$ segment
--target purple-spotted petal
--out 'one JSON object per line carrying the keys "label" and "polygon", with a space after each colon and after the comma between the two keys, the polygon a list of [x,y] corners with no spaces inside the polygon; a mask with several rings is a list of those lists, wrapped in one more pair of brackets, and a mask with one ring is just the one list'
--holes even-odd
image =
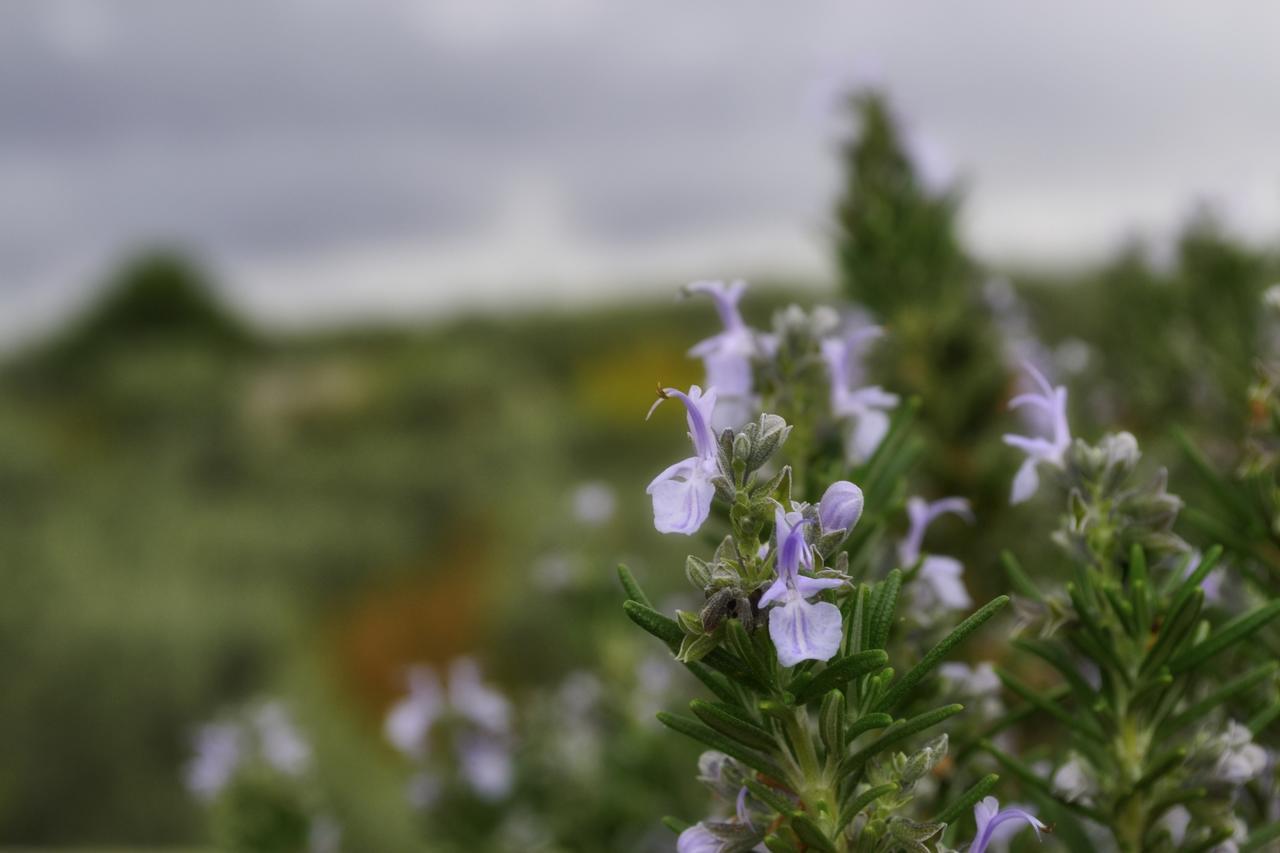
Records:
{"label": "purple-spotted petal", "polygon": [[769,612],[769,626],[770,636],[777,651],[779,663],[783,666],[790,667],[804,660],[829,661],[838,651],[842,637],[840,610],[835,605],[825,602],[809,603],[798,595],[793,595],[784,604],[772,608]]}

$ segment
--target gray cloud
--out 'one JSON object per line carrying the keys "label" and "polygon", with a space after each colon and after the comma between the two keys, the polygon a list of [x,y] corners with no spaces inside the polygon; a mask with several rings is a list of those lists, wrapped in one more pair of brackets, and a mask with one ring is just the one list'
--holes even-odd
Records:
{"label": "gray cloud", "polygon": [[[707,275],[699,264],[754,265],[824,275],[822,232],[835,188],[834,121],[812,108],[818,83],[876,66],[912,124],[942,146],[973,187],[965,222],[976,245],[991,255],[1049,259],[1102,251],[1130,230],[1169,228],[1198,193],[1222,198],[1241,228],[1258,235],[1280,223],[1280,167],[1272,150],[1280,132],[1280,58],[1273,45],[1280,9],[1241,2],[1029,5],[1010,0],[903,7],[838,2],[705,4],[571,0],[406,0],[170,3],[163,0],[20,0],[0,6],[0,304],[4,315],[73,299],[87,275],[133,245],[164,237],[196,246],[231,276],[242,299],[287,320],[328,297],[345,310],[396,311],[403,304],[464,305],[472,290],[457,283],[485,278],[490,295],[563,279],[562,296],[626,287],[647,276]],[[307,289],[316,269],[339,265],[353,281]],[[433,293],[404,292],[403,280]]]}

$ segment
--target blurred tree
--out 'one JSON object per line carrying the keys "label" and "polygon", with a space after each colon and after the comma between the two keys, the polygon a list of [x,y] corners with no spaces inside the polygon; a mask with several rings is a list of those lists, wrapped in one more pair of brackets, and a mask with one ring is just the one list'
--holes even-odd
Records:
{"label": "blurred tree", "polygon": [[195,262],[174,251],[157,250],[144,253],[126,261],[106,280],[101,297],[55,341],[51,351],[58,359],[75,361],[121,344],[132,347],[158,339],[195,341],[205,346],[240,348],[250,343],[252,338],[246,326],[215,297],[213,284]]}
{"label": "blurred tree", "polygon": [[869,308],[890,330],[874,364],[884,385],[895,392],[922,397],[921,425],[932,450],[926,455],[925,474],[939,492],[1004,498],[1003,471],[979,484],[985,465],[974,458],[973,449],[999,446],[996,430],[1008,379],[997,328],[981,293],[981,271],[966,253],[956,232],[959,191],[925,180],[910,155],[904,134],[884,95],[866,91],[849,99],[857,130],[843,147],[844,191],[836,209],[836,247],[842,289],[847,297]]}

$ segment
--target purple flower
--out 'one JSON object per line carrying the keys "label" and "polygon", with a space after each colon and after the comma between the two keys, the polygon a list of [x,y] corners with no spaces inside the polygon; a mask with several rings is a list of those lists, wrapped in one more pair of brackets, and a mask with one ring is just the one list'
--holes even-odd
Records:
{"label": "purple flower", "polygon": [[841,530],[851,531],[858,521],[863,511],[864,499],[861,489],[856,485],[848,481],[838,481],[827,488],[821,499],[818,512],[821,529],[824,534]]}
{"label": "purple flower", "polygon": [[1050,430],[1049,438],[1031,437],[1008,434],[1003,436],[1004,442],[1024,452],[1027,456],[1014,478],[1011,495],[1011,503],[1018,504],[1030,498],[1038,490],[1039,480],[1037,467],[1041,462],[1060,469],[1064,466],[1064,457],[1072,442],[1066,415],[1067,390],[1062,386],[1055,387],[1028,361],[1024,367],[1038,388],[1037,392],[1022,394],[1013,398],[1009,405],[1011,409],[1029,406],[1038,411],[1048,419]]}
{"label": "purple flower", "polygon": [[974,812],[977,834],[967,853],[985,853],[998,827],[1010,821],[1023,821],[1035,829],[1037,836],[1048,827],[1032,814],[1020,808],[1012,807],[1000,811],[998,800],[994,797],[987,797],[974,806]]}
{"label": "purple flower", "polygon": [[963,583],[963,565],[957,560],[948,556],[922,554],[923,539],[928,528],[933,521],[945,514],[955,514],[972,523],[973,517],[968,502],[962,498],[954,497],[928,502],[918,497],[911,497],[907,503],[909,526],[908,534],[898,543],[898,556],[901,567],[909,567],[920,561],[919,586],[915,587],[916,605],[927,612],[939,607],[950,610],[962,610],[972,606],[972,601]]}
{"label": "purple flower", "polygon": [[237,725],[230,723],[210,723],[200,727],[195,736],[195,756],[186,768],[186,786],[198,797],[205,800],[211,800],[226,786],[241,763],[243,748],[242,732]]}
{"label": "purple flower", "polygon": [[971,523],[975,520],[967,499],[956,497],[950,497],[931,502],[917,496],[909,499],[906,505],[909,523],[908,533],[898,544],[899,563],[903,567],[910,567],[920,558],[925,534],[929,526],[936,520],[946,514],[955,514]]}
{"label": "purple flower", "polygon": [[702,359],[706,372],[707,385],[716,389],[719,395],[719,403],[714,410],[711,418],[713,429],[738,428],[754,414],[752,358],[758,350],[755,333],[744,323],[737,305],[746,287],[745,282],[738,280],[726,284],[722,281],[697,281],[684,288],[690,294],[707,294],[712,298],[724,326],[724,331],[700,342],[690,349],[689,355]]}
{"label": "purple flower", "polygon": [[836,419],[848,419],[852,426],[846,442],[847,455],[854,461],[864,461],[872,455],[888,431],[890,417],[885,413],[898,405],[898,397],[877,386],[854,387],[861,379],[862,370],[859,359],[865,343],[881,335],[882,331],[879,327],[867,326],[844,338],[829,338],[821,341],[822,354],[828,368],[831,387],[831,408]]}
{"label": "purple flower", "polygon": [[689,433],[696,454],[672,465],[655,477],[646,490],[653,498],[655,528],[660,532],[691,535],[699,529],[708,516],[715,491],[713,480],[719,472],[717,443],[711,425],[711,416],[716,406],[716,390],[709,388],[705,393],[694,384],[688,394],[673,388],[663,389],[660,398],[650,410],[650,415],[663,400],[672,397],[680,400],[686,408]]}
{"label": "purple flower", "polygon": [[812,550],[804,538],[804,526],[808,523],[799,512],[786,513],[780,505],[777,510],[775,539],[777,580],[765,591],[758,604],[761,608],[776,603],[769,615],[769,630],[781,664],[790,667],[803,660],[829,660],[838,650],[842,638],[840,609],[827,602],[810,603],[807,599],[826,589],[840,586],[844,582],[835,578],[812,578],[799,574],[800,567],[812,568],[813,562]]}

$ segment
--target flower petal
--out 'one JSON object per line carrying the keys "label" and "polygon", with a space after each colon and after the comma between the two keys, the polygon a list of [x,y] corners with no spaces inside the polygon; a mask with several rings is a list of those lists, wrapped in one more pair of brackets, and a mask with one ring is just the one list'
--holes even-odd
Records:
{"label": "flower petal", "polygon": [[825,602],[811,603],[796,595],[781,606],[770,609],[769,630],[781,665],[789,667],[804,660],[829,660],[837,653],[842,637],[840,610],[833,604]]}
{"label": "flower petal", "polygon": [[1034,495],[1039,485],[1039,476],[1036,468],[1037,460],[1034,456],[1029,456],[1022,464],[1015,476],[1012,487],[1010,503],[1015,505],[1024,502]]}
{"label": "flower petal", "polygon": [[648,489],[653,501],[655,529],[663,533],[678,533],[690,535],[696,532],[707,519],[715,492],[715,488],[703,466],[696,461],[688,471],[684,480],[668,479],[652,483]]}

